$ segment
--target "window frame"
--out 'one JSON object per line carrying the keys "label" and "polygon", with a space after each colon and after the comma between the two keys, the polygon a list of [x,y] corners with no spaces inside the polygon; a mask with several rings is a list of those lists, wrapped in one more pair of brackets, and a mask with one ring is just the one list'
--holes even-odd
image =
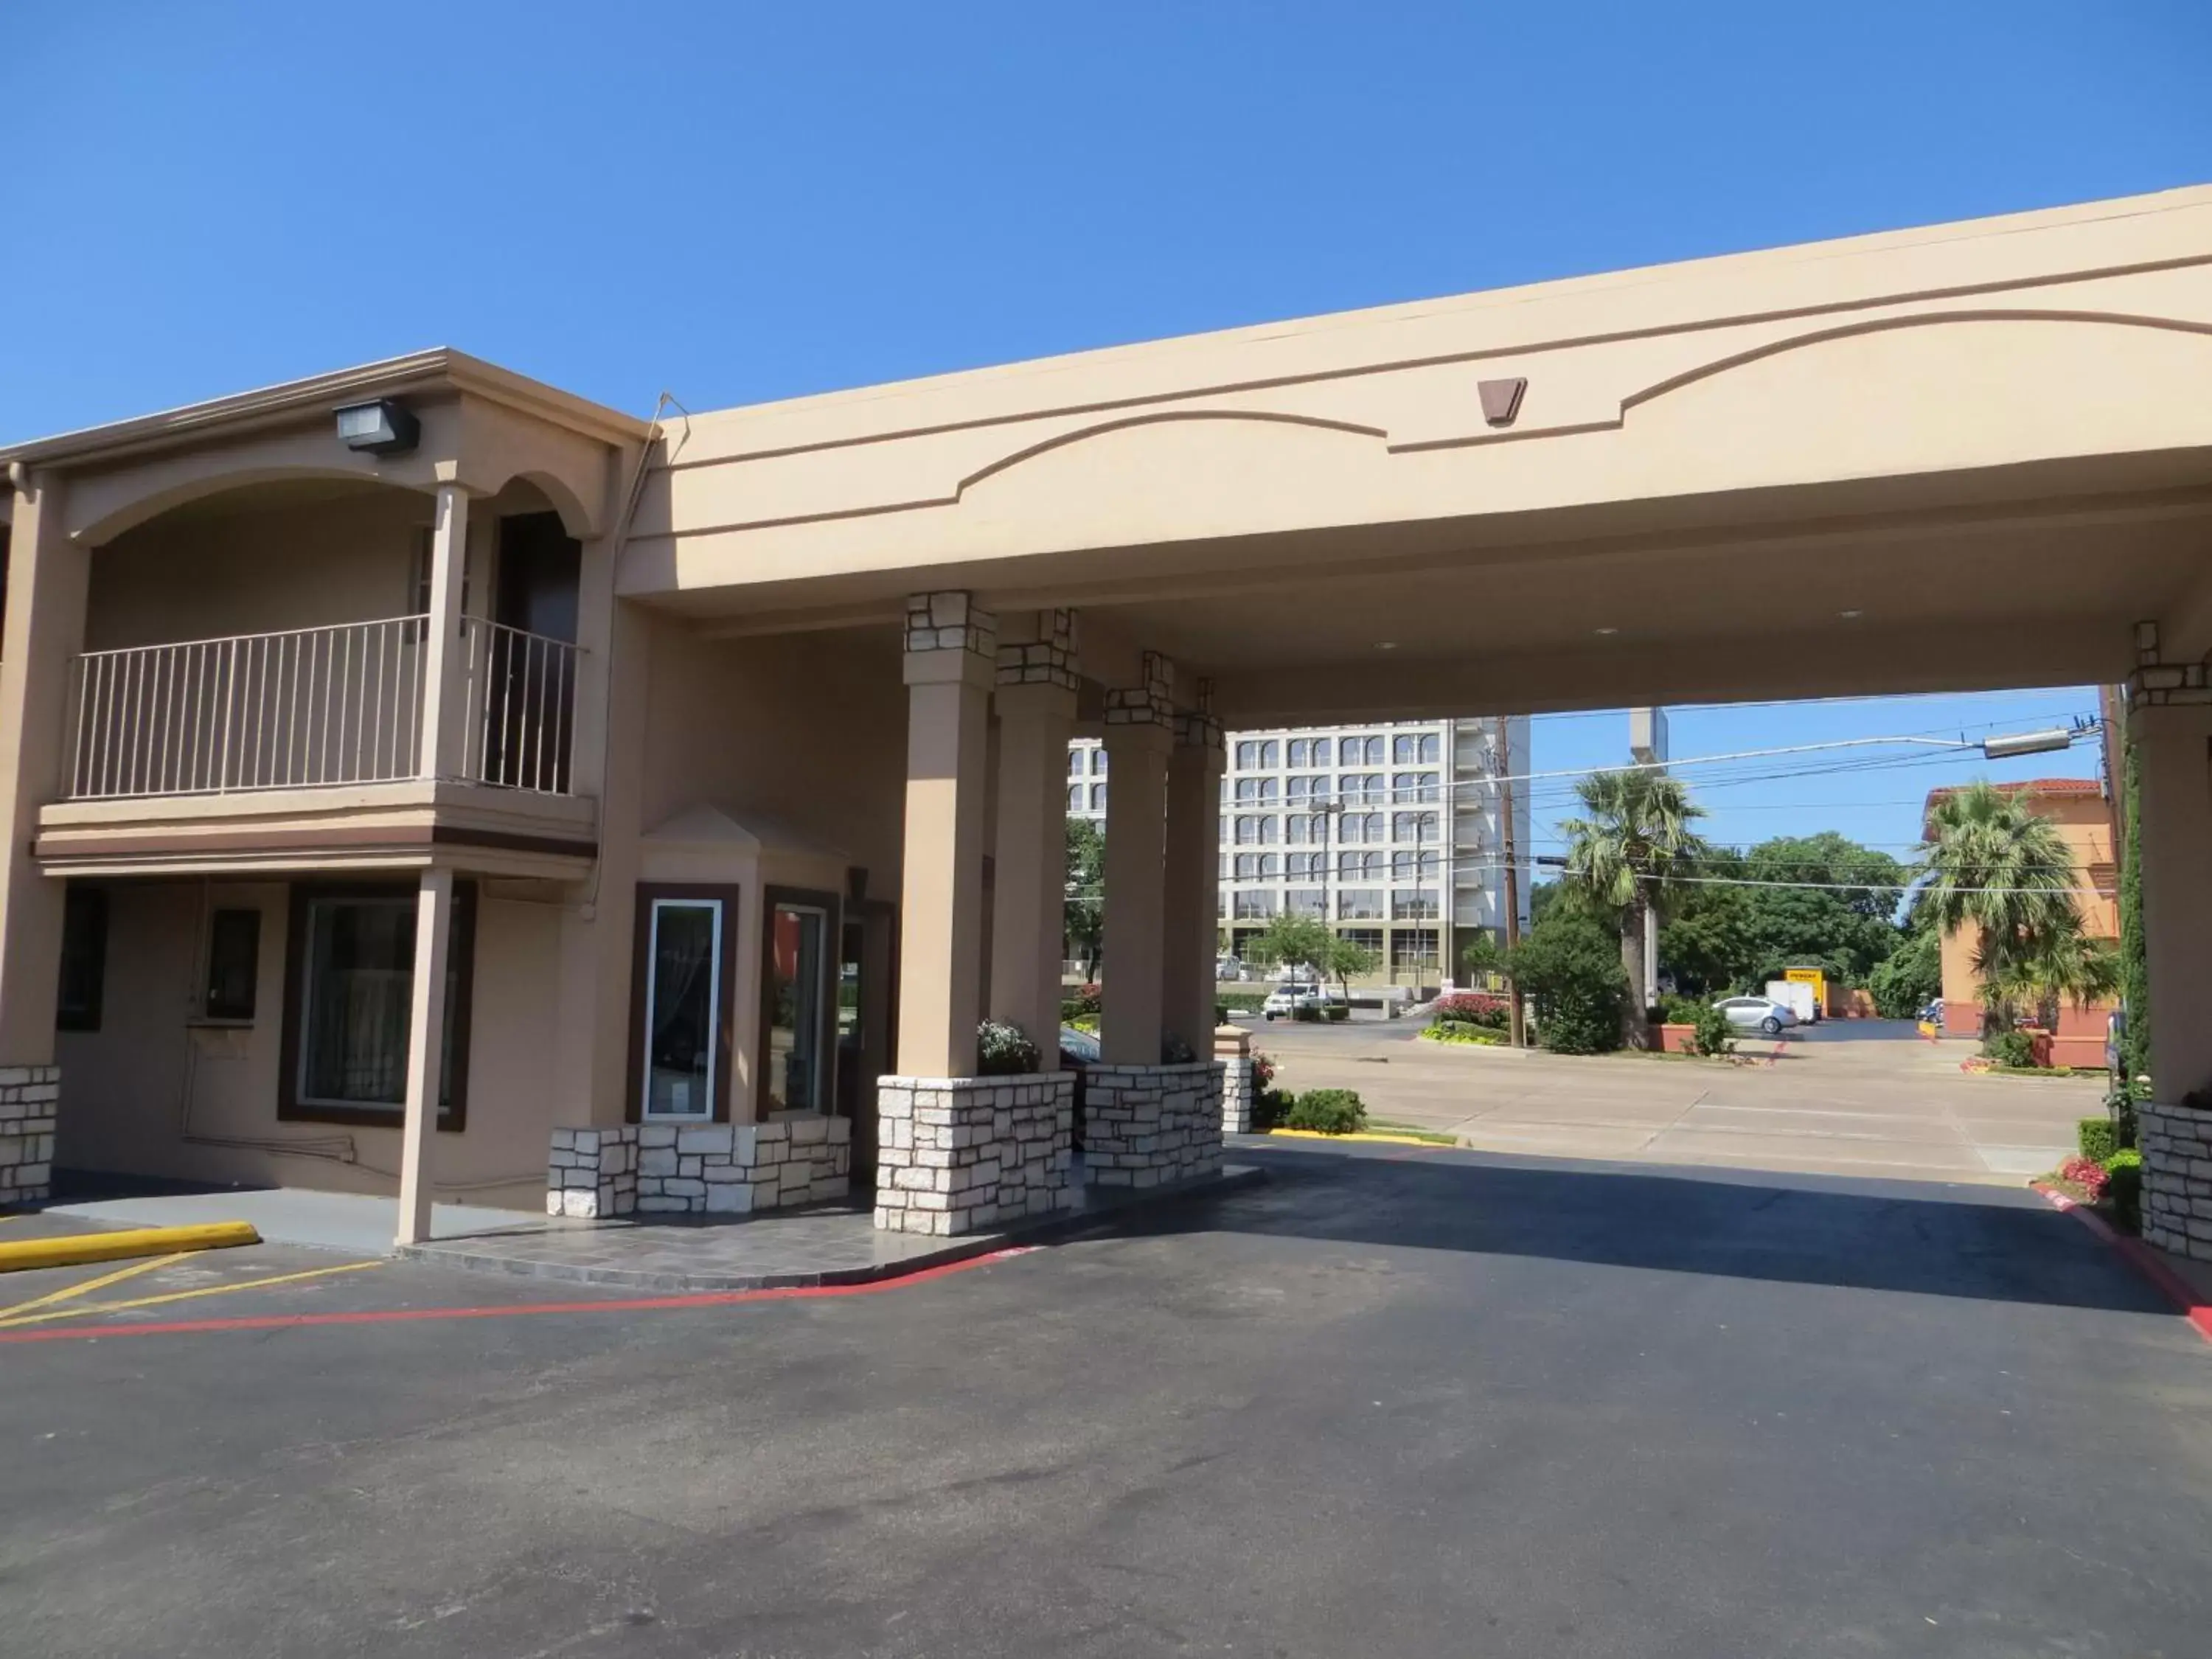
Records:
{"label": "window frame", "polygon": [[[59,972],[54,1029],[58,1033],[93,1034],[100,1031],[104,1013],[106,969],[112,916],[106,889],[70,882],[65,889]],[[61,1000],[69,991],[72,917],[95,914],[97,920],[82,925],[92,931],[93,943],[84,953],[89,963],[90,995],[86,1007],[81,1011],[64,1005]]]}
{"label": "window frame", "polygon": [[[292,882],[288,890],[283,1007],[276,1114],[277,1121],[326,1123],[350,1127],[403,1127],[405,1107],[368,1104],[354,1107],[301,1099],[300,1071],[305,1057],[305,980],[308,964],[307,933],[310,909],[316,901],[406,899],[419,904],[419,882]],[[449,969],[457,982],[447,1018],[453,1059],[453,1099],[441,1103],[433,1115],[437,1132],[459,1133],[465,1130],[471,1042],[477,895],[475,880],[454,880],[447,946]]]}
{"label": "window frame", "polygon": [[[264,916],[258,906],[224,905],[210,909],[206,942],[201,965],[202,998],[195,1023],[203,1025],[252,1026],[258,1019],[260,962],[260,941]],[[250,942],[246,961],[247,999],[242,1013],[230,1007],[219,1010],[216,1005],[217,952],[225,918],[250,918],[250,931],[244,935]]]}
{"label": "window frame", "polygon": [[[728,1122],[734,1085],[736,968],[744,888],[739,884],[638,882],[635,890],[629,1053],[624,1090],[624,1122],[681,1126]],[[647,1118],[642,1112],[650,970],[648,955],[655,902],[721,902],[721,930],[717,957],[717,1029],[709,1113],[702,1117],[679,1118],[672,1115]]]}
{"label": "window frame", "polygon": [[774,983],[775,915],[780,906],[824,915],[824,985],[822,1000],[823,1060],[820,1067],[819,1103],[811,1108],[782,1108],[778,1110],[828,1118],[841,1115],[836,1109],[838,1056],[835,1037],[837,959],[833,942],[842,937],[843,899],[832,891],[770,884],[763,890],[759,969],[759,1014],[751,1085],[753,1121],[762,1123],[771,1120],[767,1105],[775,1002]]}

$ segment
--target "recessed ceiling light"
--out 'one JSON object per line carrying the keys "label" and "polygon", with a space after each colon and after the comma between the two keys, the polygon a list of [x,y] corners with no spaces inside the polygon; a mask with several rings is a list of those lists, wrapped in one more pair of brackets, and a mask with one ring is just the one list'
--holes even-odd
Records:
{"label": "recessed ceiling light", "polygon": [[1838,614],[1842,619],[1853,620],[1861,618],[1864,613],[1861,609],[1852,608],[1840,611]]}
{"label": "recessed ceiling light", "polygon": [[1603,626],[1595,629],[1595,633],[1601,636],[1610,636],[1617,635],[1620,630],[1616,626]]}
{"label": "recessed ceiling light", "polygon": [[1388,652],[1396,650],[1397,647],[1397,642],[1391,641],[1377,641],[1375,648],[1380,651]]}

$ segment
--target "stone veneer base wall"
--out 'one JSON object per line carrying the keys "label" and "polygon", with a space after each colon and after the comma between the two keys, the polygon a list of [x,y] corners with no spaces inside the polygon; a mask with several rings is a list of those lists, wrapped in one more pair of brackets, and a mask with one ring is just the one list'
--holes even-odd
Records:
{"label": "stone veneer base wall", "polygon": [[1178,1065],[1092,1066],[1085,1072],[1085,1174],[1087,1183],[1100,1186],[1150,1187],[1218,1173],[1221,1167],[1224,1079],[1223,1061],[1201,1061]]}
{"label": "stone veneer base wall", "polygon": [[0,1205],[44,1200],[51,1195],[51,1172],[54,1149],[60,1073],[58,1066],[0,1066]]}
{"label": "stone veneer base wall", "polygon": [[878,1137],[875,1224],[885,1230],[952,1237],[1073,1207],[1076,1195],[1070,1182],[1074,1074],[1061,1073],[970,1079],[934,1079],[886,1075],[878,1084]]}
{"label": "stone veneer base wall", "polygon": [[849,1194],[851,1121],[840,1117],[796,1115],[748,1125],[650,1123],[553,1131],[547,1194],[548,1213],[580,1218],[603,1218],[633,1214],[741,1214],[844,1199]]}
{"label": "stone veneer base wall", "polygon": [[1220,1125],[1223,1134],[1250,1133],[1252,1124],[1252,1112],[1255,1097],[1252,1061],[1249,1056],[1226,1055],[1218,1061],[1223,1069]]}
{"label": "stone veneer base wall", "polygon": [[2142,1157],[2142,1237],[2148,1243],[2197,1260],[2212,1261],[2212,1113],[2145,1102],[2137,1106],[2138,1143]]}

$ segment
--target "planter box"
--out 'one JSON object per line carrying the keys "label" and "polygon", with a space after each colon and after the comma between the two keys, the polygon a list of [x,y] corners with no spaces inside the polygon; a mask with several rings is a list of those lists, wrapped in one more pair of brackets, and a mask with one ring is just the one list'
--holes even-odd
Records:
{"label": "planter box", "polygon": [[1695,1026],[1688,1024],[1662,1024],[1650,1026],[1647,1047],[1653,1051],[1674,1054],[1692,1054],[1695,1052]]}

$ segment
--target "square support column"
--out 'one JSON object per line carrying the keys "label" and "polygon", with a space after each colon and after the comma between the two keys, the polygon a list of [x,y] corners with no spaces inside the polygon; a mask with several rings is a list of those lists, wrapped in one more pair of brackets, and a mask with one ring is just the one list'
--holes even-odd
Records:
{"label": "square support column", "polygon": [[2212,1006],[2212,702],[2176,702],[2132,707],[2128,728],[2136,752],[2145,941],[2148,968],[2151,1076],[2156,1098],[2171,1105],[2192,1091],[2212,1088],[2212,1021],[2197,1012]]}
{"label": "square support column", "polygon": [[1044,612],[1042,641],[1000,646],[995,698],[999,716],[996,846],[988,1011],[992,1018],[1019,1026],[1048,1063],[1056,1059],[1064,937],[1066,817],[1064,796],[1067,748],[1076,708],[1072,612]]}
{"label": "square support column", "polygon": [[903,676],[909,690],[908,772],[903,854],[897,1065],[904,1077],[971,1078],[975,1067],[975,1023],[982,1001],[982,889],[989,694],[997,677],[995,618],[973,607],[969,594],[956,592],[916,595],[908,601]]}
{"label": "square support column", "polygon": [[16,500],[8,571],[4,640],[0,641],[0,829],[8,839],[0,858],[0,1066],[41,1068],[40,1088],[53,1081],[43,1073],[53,1064],[65,886],[40,870],[31,851],[40,807],[62,798],[69,788],[71,743],[67,727],[74,659],[82,650],[89,573],[89,551],[69,542],[63,522],[64,487],[51,475],[35,473]]}
{"label": "square support column", "polygon": [[1215,1025],[1214,964],[1218,929],[1220,787],[1225,764],[1222,730],[1206,710],[1208,689],[1201,683],[1200,711],[1178,716],[1176,748],[1170,762],[1166,809],[1166,925],[1163,1023],[1167,1032],[1182,1040],[1195,1060],[1208,1057]]}
{"label": "square support column", "polygon": [[1152,1066],[1161,1062],[1164,1008],[1166,773],[1174,739],[1171,670],[1163,657],[1145,653],[1145,684],[1108,692],[1103,744],[1109,760],[1104,859],[1103,980],[1102,989],[1101,1057],[1109,1065]]}
{"label": "square support column", "polygon": [[469,510],[469,495],[462,485],[448,482],[438,485],[432,542],[428,614],[426,623],[418,776],[428,779],[459,777],[462,770],[467,658],[476,641],[462,637]]}
{"label": "square support column", "polygon": [[431,1236],[434,1146],[442,1093],[443,1060],[446,1047],[447,959],[453,895],[453,877],[450,869],[434,868],[422,872],[410,988],[410,1010],[397,1243],[421,1243]]}

